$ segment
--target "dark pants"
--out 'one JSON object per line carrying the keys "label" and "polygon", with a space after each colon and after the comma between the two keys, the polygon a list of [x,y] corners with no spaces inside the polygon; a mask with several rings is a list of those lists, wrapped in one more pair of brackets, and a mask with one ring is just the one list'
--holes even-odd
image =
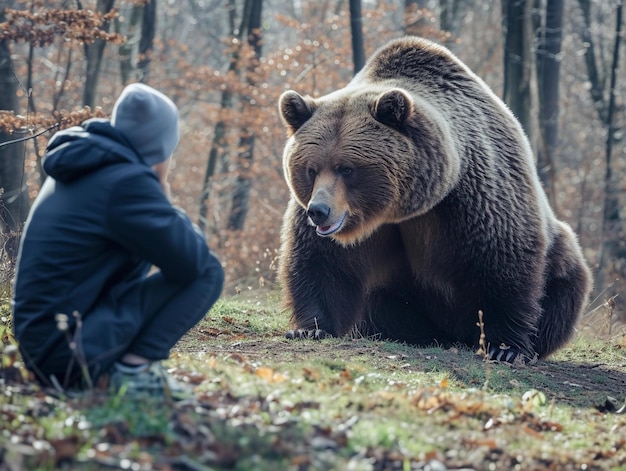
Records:
{"label": "dark pants", "polygon": [[210,269],[203,276],[188,282],[172,281],[167,279],[159,272],[150,275],[140,281],[118,298],[110,297],[80,319],[72,336],[73,343],[64,337],[45,359],[34,368],[40,381],[49,384],[51,375],[55,375],[58,383],[64,387],[73,387],[80,383],[84,385],[87,370],[92,384],[103,374],[108,373],[114,362],[128,352],[155,361],[168,358],[170,350],[184,334],[202,319],[220,296],[224,279],[223,269],[215,257]]}

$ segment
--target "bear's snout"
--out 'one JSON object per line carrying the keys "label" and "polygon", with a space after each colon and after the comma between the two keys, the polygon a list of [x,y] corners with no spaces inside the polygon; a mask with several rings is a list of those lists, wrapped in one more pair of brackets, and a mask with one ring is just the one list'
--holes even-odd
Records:
{"label": "bear's snout", "polygon": [[320,202],[316,202],[312,201],[308,204],[307,211],[307,215],[315,226],[322,226],[327,220],[330,214],[331,208],[327,204]]}
{"label": "bear's snout", "polygon": [[345,195],[344,188],[334,182],[320,182],[319,177],[312,195],[307,205],[306,214],[311,225],[316,226],[316,233],[324,238],[340,231],[343,227],[349,212],[349,208],[345,202]]}

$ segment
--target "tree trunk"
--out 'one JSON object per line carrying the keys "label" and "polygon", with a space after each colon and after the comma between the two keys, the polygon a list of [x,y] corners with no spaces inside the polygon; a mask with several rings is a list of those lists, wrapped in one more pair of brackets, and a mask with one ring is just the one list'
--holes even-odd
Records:
{"label": "tree trunk", "polygon": [[553,208],[557,209],[556,203],[554,155],[558,144],[558,124],[560,97],[559,90],[560,68],[560,59],[562,35],[563,0],[547,0],[544,26],[540,28],[538,36],[538,45],[536,53],[537,61],[537,78],[539,117],[539,145],[537,151],[537,164],[539,175]]}
{"label": "tree trunk", "polygon": [[623,224],[620,212],[621,206],[619,200],[620,176],[613,175],[612,147],[614,136],[614,130],[613,122],[615,111],[615,101],[617,77],[619,65],[619,52],[621,37],[623,4],[620,0],[617,7],[614,45],[613,50],[606,122],[605,171],[605,188],[601,245],[599,250],[598,265],[598,274],[596,280],[596,286],[601,289],[604,281],[604,274],[606,266],[610,263],[616,267],[621,276],[625,267],[623,262],[626,257],[626,252],[623,239]]}
{"label": "tree trunk", "polygon": [[[97,38],[93,43],[89,44],[86,43],[84,48],[87,64],[83,98],[83,104],[93,108],[95,102],[95,98],[102,59],[106,41]],[[97,11],[103,14],[110,12],[116,0],[97,0]],[[104,23],[101,28],[108,32],[109,25]]]}
{"label": "tree trunk", "polygon": [[[21,231],[29,210],[29,201],[24,170],[24,163],[25,155],[24,142],[9,144],[0,147],[0,256],[6,255],[11,265],[15,262]],[[18,83],[13,71],[8,40],[1,40],[0,45],[0,91],[0,109],[18,111],[18,102],[17,97]],[[0,131],[0,143],[14,139],[16,137]],[[3,10],[0,10],[0,23],[5,21]]]}
{"label": "tree trunk", "polygon": [[530,113],[531,103],[531,94],[530,81],[532,66],[530,47],[531,42],[529,32],[530,27],[529,6],[529,0],[503,0],[503,11],[505,35],[504,68],[504,83],[503,98],[522,125],[527,134],[531,137]]}
{"label": "tree trunk", "polygon": [[349,3],[350,14],[351,34],[354,69],[355,76],[365,65],[365,56],[363,35],[362,28],[362,15],[361,0],[350,0]]}
{"label": "tree trunk", "polygon": [[[440,0],[439,5],[439,17],[440,29],[445,32],[449,33],[446,37],[446,41],[451,47],[454,43],[454,39],[458,37],[463,19],[463,12],[469,9],[473,8],[473,0]],[[508,2],[510,0],[503,0],[504,2]]]}
{"label": "tree trunk", "polygon": [[122,85],[126,85],[130,82],[134,67],[133,60],[136,54],[136,47],[139,40],[138,37],[141,33],[139,31],[139,24],[143,17],[144,6],[133,4],[131,8],[130,14],[123,30],[121,26],[123,24],[116,20],[116,33],[125,35],[127,39],[125,43],[121,45],[118,50],[119,57],[121,81]]}
{"label": "tree trunk", "polygon": [[606,125],[607,119],[607,105],[604,96],[605,80],[598,69],[595,51],[595,43],[591,34],[591,0],[579,0],[579,5],[581,9],[584,22],[584,26],[581,31],[581,38],[586,48],[584,56],[588,76],[590,84],[590,94],[602,123]]}
{"label": "tree trunk", "polygon": [[[242,231],[248,210],[249,195],[252,182],[250,173],[254,156],[255,135],[251,129],[242,128],[239,144],[239,154],[237,160],[237,174],[236,183],[233,192],[231,208],[228,225],[229,229]],[[248,43],[254,51],[254,56],[247,68],[246,80],[249,87],[254,87],[256,83],[255,76],[255,70],[260,60],[262,48],[261,21],[263,4],[263,0],[254,0],[248,25]]]}
{"label": "tree trunk", "polygon": [[[202,191],[199,203],[199,216],[198,225],[204,231],[207,227],[207,215],[211,192],[211,181],[214,176],[218,161],[224,161],[227,156],[226,129],[226,122],[220,119],[216,124],[212,143],[207,164]],[[244,34],[244,30],[249,22],[249,18],[252,6],[253,0],[245,0],[244,8],[239,28],[235,27],[236,9],[235,0],[228,0],[228,4],[231,34],[237,41],[233,49],[228,70],[228,73],[236,77],[240,75],[240,48],[241,40]],[[222,92],[221,102],[220,105],[222,109],[231,109],[233,105],[233,98],[231,90],[227,88]]]}
{"label": "tree trunk", "polygon": [[[34,90],[33,75],[33,66],[35,62],[35,56],[34,45],[31,41],[29,45],[29,50],[27,66],[27,80],[26,89],[28,92],[28,100],[27,105],[28,109],[28,113],[37,113],[37,108],[36,108],[32,91]],[[41,187],[46,177],[46,175],[41,164],[41,160],[43,156],[40,148],[37,139],[33,139],[32,142],[36,158],[37,167],[39,172],[39,184]],[[55,107],[52,111],[56,111]]]}
{"label": "tree trunk", "polygon": [[[623,17],[621,0],[617,2],[614,44],[610,67],[598,63],[596,52],[596,46],[591,33],[592,24],[591,15],[591,8],[592,2],[588,0],[578,0],[584,22],[583,27],[580,32],[581,38],[586,48],[584,57],[590,86],[589,91],[600,120],[607,131],[605,145],[605,172],[603,213],[600,228],[595,285],[597,292],[601,293],[607,288],[604,284],[605,276],[610,274],[622,277],[626,274],[626,251],[624,243],[624,222],[620,213],[619,192],[619,175],[615,175],[613,167],[612,150],[614,135],[613,123],[617,77],[619,61],[619,52]],[[607,74],[602,72],[605,68],[610,70],[609,91],[606,90]]]}
{"label": "tree trunk", "polygon": [[139,45],[139,59],[137,65],[139,81],[147,84],[150,72],[150,66],[156,28],[156,20],[157,0],[151,0],[144,5],[142,23],[141,35]]}
{"label": "tree trunk", "polygon": [[414,35],[421,36],[427,30],[428,24],[427,17],[423,15],[419,16],[417,20],[409,20],[411,14],[423,9],[427,7],[424,0],[405,0],[405,4],[404,7],[405,11],[403,29],[405,35]]}

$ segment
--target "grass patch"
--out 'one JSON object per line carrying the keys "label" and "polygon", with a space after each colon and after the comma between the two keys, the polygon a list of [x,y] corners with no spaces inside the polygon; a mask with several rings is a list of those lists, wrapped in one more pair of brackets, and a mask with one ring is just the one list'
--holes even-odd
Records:
{"label": "grass patch", "polygon": [[255,296],[220,300],[210,314],[180,341],[166,364],[178,379],[194,385],[195,399],[174,404],[163,401],[135,401],[125,396],[68,398],[41,391],[30,383],[4,385],[0,399],[0,469],[124,469],[351,470],[480,469],[549,469],[626,470],[626,415],[614,413],[623,404],[626,387],[626,352],[623,346],[580,337],[548,360],[524,369],[486,362],[466,348],[414,348],[403,344],[365,339],[326,339],[319,341],[289,341],[284,336],[289,317],[279,309],[275,293]]}

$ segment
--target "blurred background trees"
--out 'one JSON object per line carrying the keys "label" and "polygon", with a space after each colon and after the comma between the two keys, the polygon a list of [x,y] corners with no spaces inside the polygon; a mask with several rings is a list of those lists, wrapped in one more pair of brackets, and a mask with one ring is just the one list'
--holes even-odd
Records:
{"label": "blurred background trees", "polygon": [[[52,132],[94,116],[109,117],[114,101],[125,85],[136,80],[150,84],[172,97],[181,110],[181,141],[174,155],[171,182],[175,203],[183,208],[204,228],[212,248],[220,255],[227,273],[227,294],[237,289],[269,287],[274,283],[274,264],[288,191],[282,176],[281,156],[285,133],[276,110],[277,97],[288,88],[317,97],[345,85],[372,52],[390,39],[413,33],[444,43],[504,98],[525,127],[537,156],[539,175],[560,217],[574,226],[597,278],[595,308],[626,288],[626,225],[624,207],[626,141],[624,137],[626,84],[623,55],[622,0],[482,0],[356,0],[299,1],[295,0],[103,0],[68,1],[5,0],[0,15],[0,213],[5,262],[15,255],[15,239],[44,177],[39,163]],[[37,138],[5,144],[41,133]]]}

